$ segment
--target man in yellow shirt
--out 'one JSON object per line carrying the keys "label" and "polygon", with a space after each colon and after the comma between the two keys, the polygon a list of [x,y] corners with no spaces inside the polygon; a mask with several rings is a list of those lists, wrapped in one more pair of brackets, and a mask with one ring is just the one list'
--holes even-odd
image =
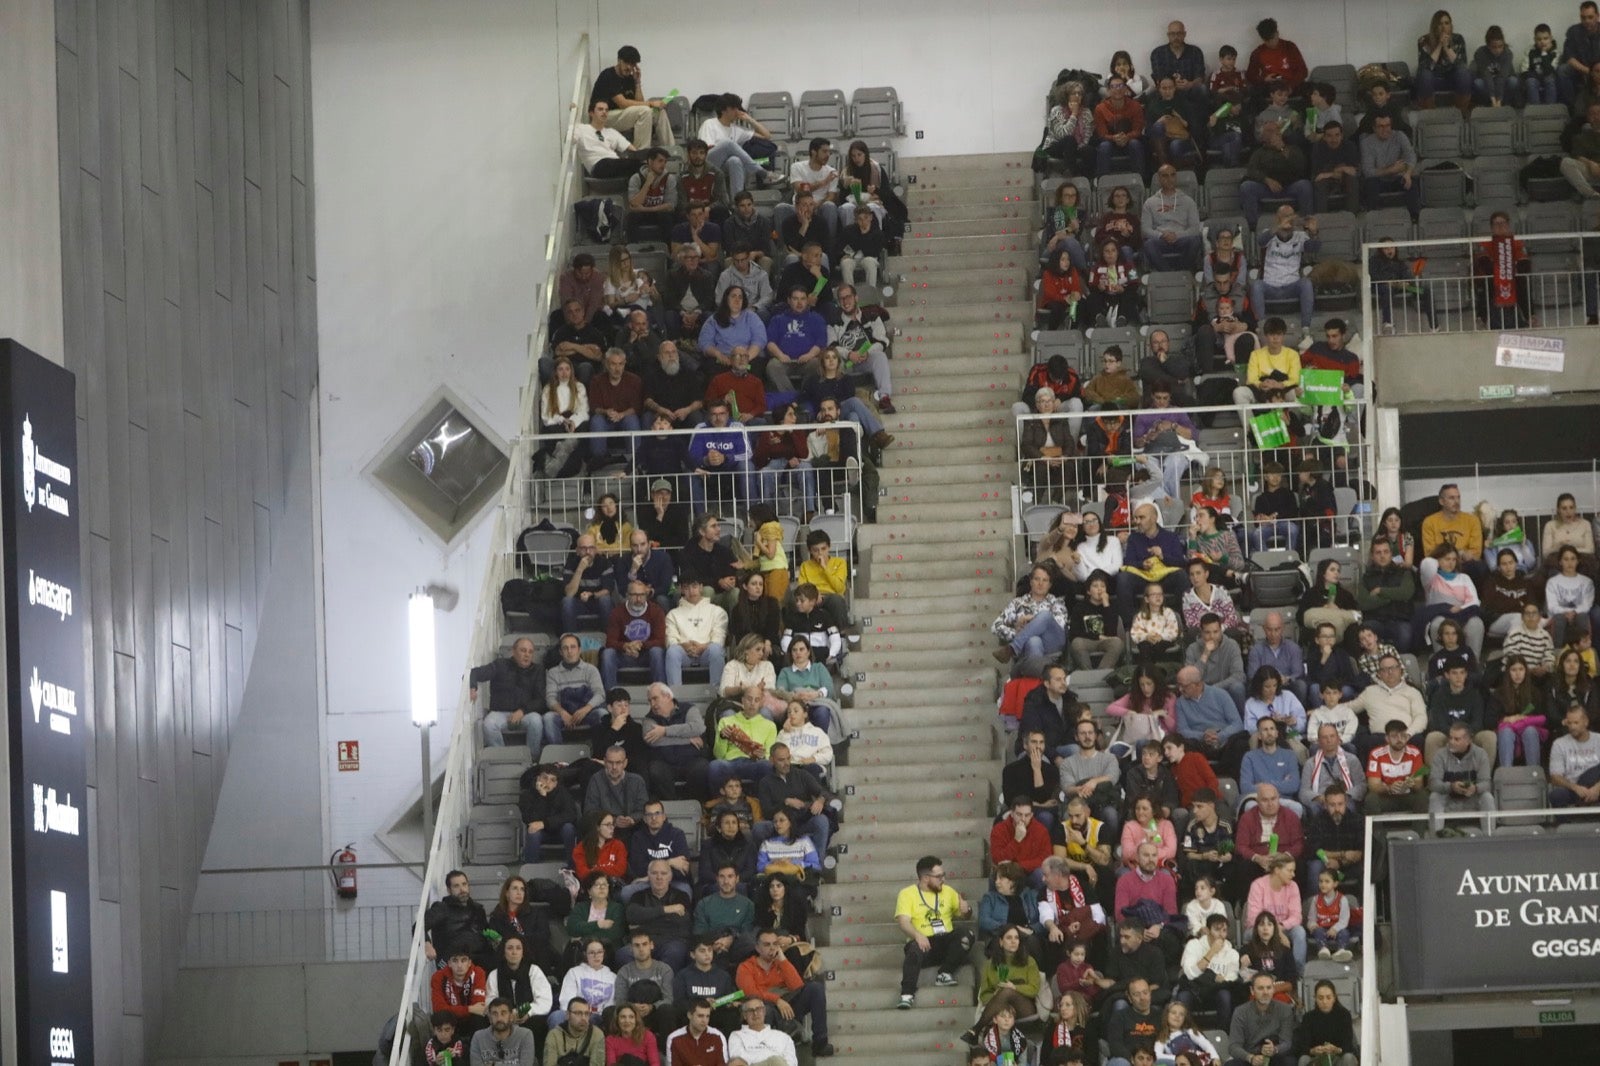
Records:
{"label": "man in yellow shirt", "polygon": [[1448,483],[1441,486],[1438,498],[1441,510],[1423,519],[1421,527],[1423,556],[1431,556],[1442,544],[1450,544],[1460,553],[1463,572],[1471,572],[1470,563],[1478,563],[1481,568],[1483,553],[1482,526],[1477,514],[1462,511],[1460,490],[1456,483]]}
{"label": "man in yellow shirt", "polygon": [[971,929],[956,931],[956,919],[970,917],[973,908],[956,890],[946,884],[942,860],[934,856],[924,856],[916,864],[917,882],[901,890],[896,900],[895,920],[909,939],[906,943],[898,1008],[904,1010],[913,1008],[920,971],[927,966],[937,966],[935,985],[954,986],[957,982],[954,972],[966,961],[974,941]]}
{"label": "man in yellow shirt", "polygon": [[1299,352],[1284,343],[1288,327],[1281,317],[1269,317],[1262,323],[1263,347],[1255,349],[1250,355],[1247,366],[1246,383],[1234,390],[1234,401],[1242,407],[1255,403],[1276,403],[1290,401],[1298,396],[1301,368]]}

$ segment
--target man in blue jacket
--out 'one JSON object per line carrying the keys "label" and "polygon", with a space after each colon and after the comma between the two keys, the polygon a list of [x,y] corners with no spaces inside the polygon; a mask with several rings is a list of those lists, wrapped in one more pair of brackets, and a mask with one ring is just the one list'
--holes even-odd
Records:
{"label": "man in blue jacket", "polygon": [[475,699],[480,685],[487,682],[489,686],[488,710],[482,722],[483,741],[486,747],[504,747],[504,731],[509,728],[526,730],[526,740],[533,762],[537,765],[544,738],[539,704],[544,690],[544,671],[536,659],[533,641],[523,636],[514,643],[510,656],[472,669],[469,678],[471,697]]}
{"label": "man in blue jacket", "polygon": [[1176,674],[1179,694],[1176,704],[1176,730],[1209,759],[1220,775],[1236,777],[1241,759],[1248,745],[1248,737],[1240,714],[1231,697],[1221,689],[1205,685],[1198,667],[1185,666]]}
{"label": "man in blue jacket", "polygon": [[805,288],[795,287],[785,294],[786,307],[773,315],[768,324],[767,362],[764,373],[773,390],[792,393],[796,389],[790,370],[796,368],[809,375],[820,369],[820,356],[827,343],[827,327],[823,315],[809,307],[809,293]]}
{"label": "man in blue jacket", "polygon": [[[752,451],[749,438],[742,424],[731,420],[730,409],[725,399],[713,398],[707,405],[707,421],[700,425],[690,439],[688,450],[688,464],[694,476],[690,482],[691,509],[698,514],[710,510],[731,514],[742,500],[746,506],[751,499],[749,479]],[[708,499],[717,506],[708,506]]]}

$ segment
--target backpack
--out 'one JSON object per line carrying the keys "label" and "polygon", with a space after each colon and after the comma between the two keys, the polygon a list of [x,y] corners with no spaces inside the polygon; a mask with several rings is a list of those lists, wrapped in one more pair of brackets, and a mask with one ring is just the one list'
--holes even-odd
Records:
{"label": "backpack", "polygon": [[598,197],[579,200],[573,204],[577,226],[586,243],[605,244],[612,243],[614,235],[620,238],[623,221],[621,209],[614,200]]}

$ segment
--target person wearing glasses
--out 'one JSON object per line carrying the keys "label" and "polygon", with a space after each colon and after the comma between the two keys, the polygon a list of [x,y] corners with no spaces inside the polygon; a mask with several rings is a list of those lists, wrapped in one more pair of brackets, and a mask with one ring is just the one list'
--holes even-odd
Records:
{"label": "person wearing glasses", "polygon": [[919,972],[930,965],[937,968],[935,984],[944,988],[957,984],[955,972],[967,959],[975,936],[970,929],[957,931],[956,920],[971,917],[972,907],[953,887],[947,886],[943,861],[936,856],[925,856],[916,863],[916,883],[900,890],[895,909],[895,920],[909,939],[906,944],[898,1009],[907,1010],[914,1006]]}
{"label": "person wearing glasses", "polygon": [[765,1002],[753,999],[744,1001],[740,1011],[743,1027],[730,1035],[728,1042],[729,1061],[741,1060],[749,1066],[798,1066],[797,1052],[793,1040],[784,1032],[767,1024],[767,1006]]}

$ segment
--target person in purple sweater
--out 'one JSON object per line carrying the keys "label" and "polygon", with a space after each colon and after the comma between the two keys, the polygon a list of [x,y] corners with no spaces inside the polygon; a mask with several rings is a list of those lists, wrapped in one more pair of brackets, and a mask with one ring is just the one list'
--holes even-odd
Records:
{"label": "person in purple sweater", "polygon": [[749,478],[751,468],[752,448],[743,424],[730,421],[730,410],[725,400],[713,399],[706,409],[708,417],[691,437],[688,449],[688,464],[694,476],[690,482],[691,509],[697,514],[706,511],[708,498],[720,507],[734,505],[734,497],[747,503],[752,499]]}
{"label": "person in purple sweater", "polygon": [[1132,517],[1133,528],[1124,546],[1124,568],[1118,579],[1118,609],[1125,625],[1129,625],[1148,584],[1159,583],[1171,602],[1180,602],[1188,583],[1182,566],[1186,553],[1183,540],[1176,533],[1160,528],[1158,511],[1154,504],[1146,503],[1135,508]]}

